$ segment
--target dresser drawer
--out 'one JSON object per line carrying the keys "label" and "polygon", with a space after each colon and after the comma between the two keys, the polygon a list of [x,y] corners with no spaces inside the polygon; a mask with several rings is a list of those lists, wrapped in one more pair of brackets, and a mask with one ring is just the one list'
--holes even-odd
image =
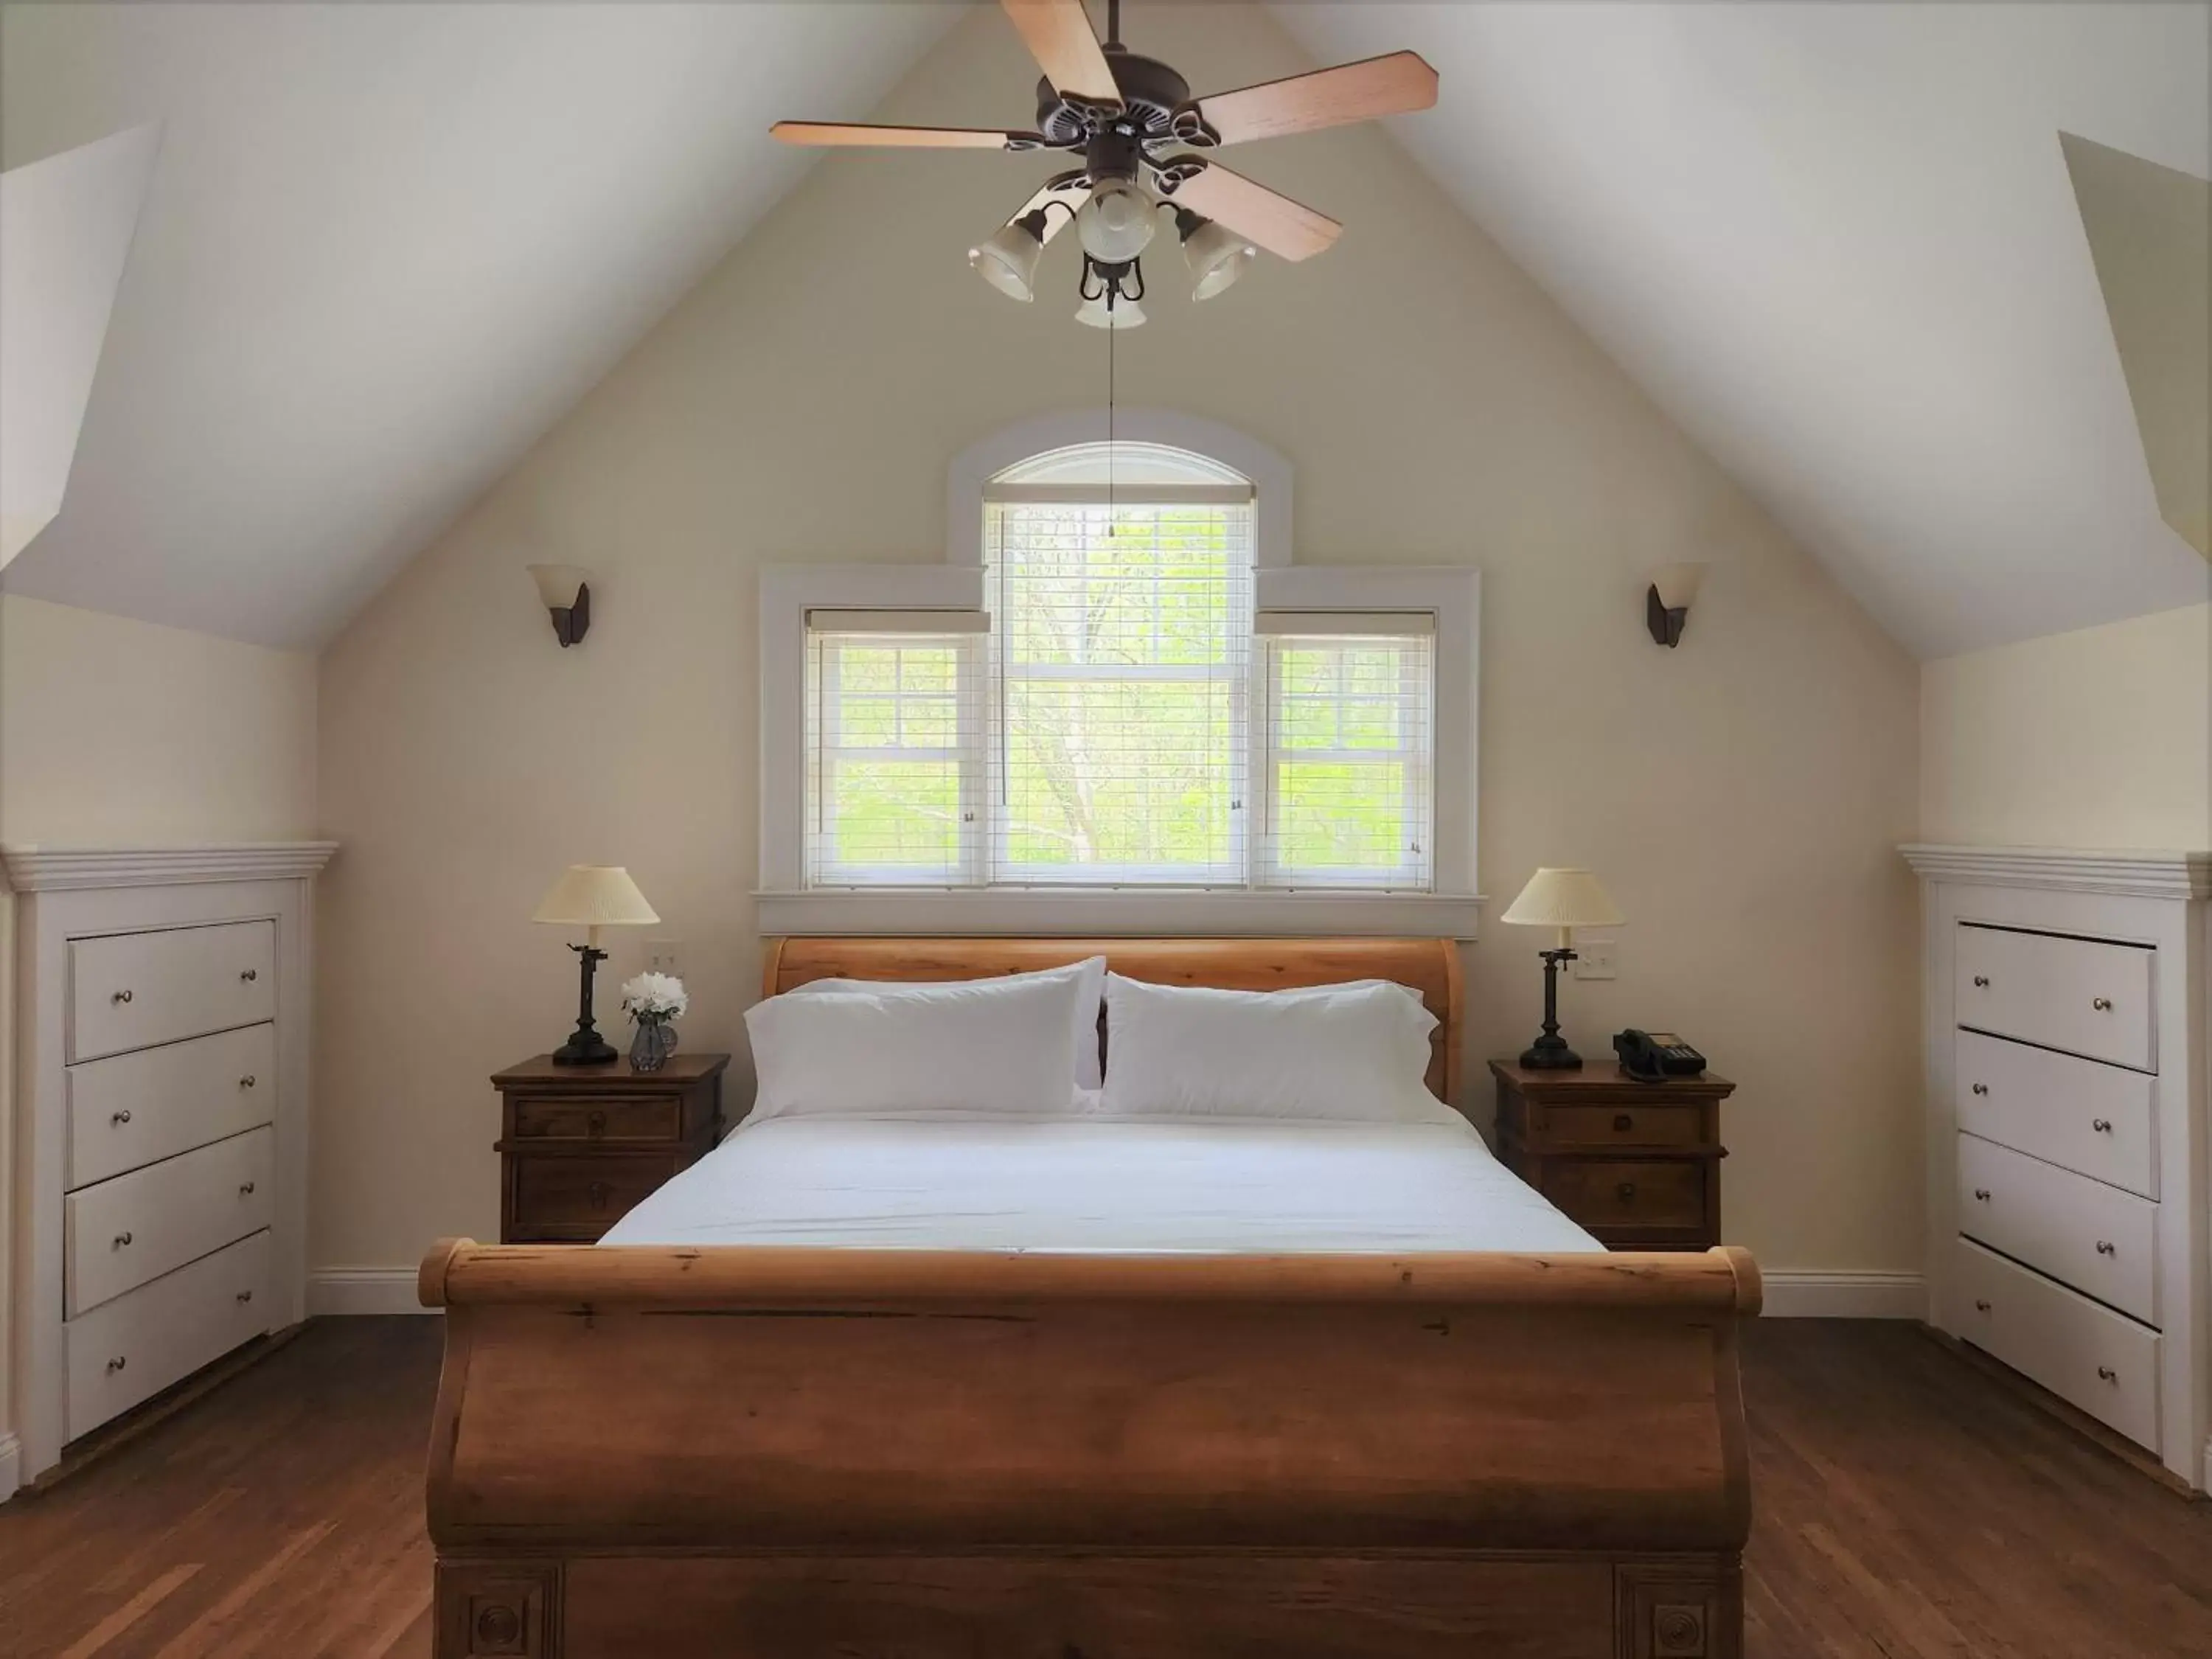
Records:
{"label": "dresser drawer", "polygon": [[274,1128],[261,1127],[70,1194],[64,1201],[66,1316],[70,1318],[270,1224],[273,1215]]}
{"label": "dresser drawer", "polygon": [[82,1187],[271,1121],[276,1094],[274,1025],[266,1024],[76,1065],[65,1071],[68,1133],[64,1185],[70,1188]]}
{"label": "dresser drawer", "polygon": [[2155,1229],[2158,1206],[2151,1201],[1968,1134],[1959,1136],[1957,1165],[1960,1231],[2154,1328],[2160,1324],[2156,1297]]}
{"label": "dresser drawer", "polygon": [[1952,1330],[2081,1409],[2146,1447],[2158,1449],[2160,1336],[2142,1325],[1963,1238],[1954,1241]]}
{"label": "dresser drawer", "polygon": [[1654,1103],[1650,1104],[1546,1104],[1530,1109],[1529,1139],[1532,1146],[1581,1151],[1606,1147],[1698,1146],[1706,1143],[1706,1109],[1698,1104]]}
{"label": "dresser drawer", "polygon": [[273,1303],[270,1285],[270,1235],[263,1231],[133,1291],[64,1326],[67,1380],[66,1437],[74,1439],[270,1328]]}
{"label": "dresser drawer", "polygon": [[2153,1076],[1965,1030],[1957,1033],[1954,1084],[1956,1122],[1963,1130],[2148,1197],[2158,1197]]}
{"label": "dresser drawer", "polygon": [[70,943],[69,1060],[78,1061],[270,1020],[276,1012],[275,923],[252,921],[77,939]]}
{"label": "dresser drawer", "polygon": [[1705,1228],[1709,1164],[1702,1159],[1545,1160],[1539,1189],[1569,1217],[1604,1240],[1699,1235]]}
{"label": "dresser drawer", "polygon": [[689,1156],[597,1156],[552,1153],[543,1154],[510,1153],[509,1179],[513,1184],[512,1224],[518,1233],[538,1232],[550,1237],[593,1239],[647,1197],[690,1161]]}
{"label": "dresser drawer", "polygon": [[1957,927],[1954,978],[1956,1018],[1958,1024],[2142,1070],[2154,1067],[2152,996],[2156,951],[2146,948],[1962,923]]}
{"label": "dresser drawer", "polygon": [[515,1139],[555,1141],[616,1141],[672,1142],[682,1139],[682,1100],[673,1096],[629,1097],[596,1097],[582,1100],[544,1097],[520,1097],[513,1101],[513,1133]]}

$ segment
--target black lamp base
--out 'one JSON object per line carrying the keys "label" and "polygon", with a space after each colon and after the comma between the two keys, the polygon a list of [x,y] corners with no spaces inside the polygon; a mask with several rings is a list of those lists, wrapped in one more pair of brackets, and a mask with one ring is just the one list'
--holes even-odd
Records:
{"label": "black lamp base", "polygon": [[1577,959],[1577,952],[1564,947],[1540,952],[1545,965],[1545,1013],[1542,1033],[1519,1058],[1519,1065],[1528,1070],[1579,1070],[1584,1063],[1560,1035],[1556,1006],[1557,975],[1561,963]]}
{"label": "black lamp base", "polygon": [[580,964],[580,1001],[576,1027],[565,1043],[550,1055],[551,1063],[559,1066],[577,1066],[605,1063],[617,1059],[618,1052],[597,1032],[593,1017],[593,979],[597,963],[606,959],[607,953],[591,945],[570,945],[579,953]]}

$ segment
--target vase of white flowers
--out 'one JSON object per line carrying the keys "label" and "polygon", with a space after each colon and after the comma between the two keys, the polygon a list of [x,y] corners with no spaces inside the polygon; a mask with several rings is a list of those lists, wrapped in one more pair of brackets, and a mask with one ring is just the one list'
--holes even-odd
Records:
{"label": "vase of white flowers", "polygon": [[636,1024],[629,1054],[633,1072],[646,1073],[660,1070],[676,1050],[678,1036],[672,1022],[688,1012],[688,996],[680,978],[648,971],[632,979],[622,987],[622,1007]]}

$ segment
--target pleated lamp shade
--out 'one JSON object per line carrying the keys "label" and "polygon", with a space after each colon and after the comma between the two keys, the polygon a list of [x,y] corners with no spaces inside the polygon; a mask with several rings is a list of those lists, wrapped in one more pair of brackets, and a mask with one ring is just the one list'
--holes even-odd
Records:
{"label": "pleated lamp shade", "polygon": [[1559,930],[1561,948],[1571,945],[1572,928],[1620,925],[1626,918],[1591,872],[1583,868],[1540,867],[1500,918],[1504,923],[1550,927]]}
{"label": "pleated lamp shade", "polygon": [[637,926],[655,924],[660,920],[623,866],[570,866],[556,880],[532,914],[533,922],[588,927],[590,942],[596,946],[598,929],[605,926]]}

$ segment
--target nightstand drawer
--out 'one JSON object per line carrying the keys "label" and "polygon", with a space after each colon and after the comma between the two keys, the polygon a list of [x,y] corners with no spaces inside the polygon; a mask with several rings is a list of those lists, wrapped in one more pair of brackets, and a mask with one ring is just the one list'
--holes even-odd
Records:
{"label": "nightstand drawer", "polygon": [[1534,1147],[1584,1151],[1611,1146],[1635,1148],[1704,1146],[1706,1139],[1705,1109],[1697,1104],[1547,1104],[1531,1110],[1529,1141]]}
{"label": "nightstand drawer", "polygon": [[1539,1189],[1572,1219],[1599,1235],[1644,1236],[1701,1232],[1705,1225],[1709,1164],[1703,1159],[1608,1159],[1547,1160],[1543,1167]]}
{"label": "nightstand drawer", "polygon": [[682,1139],[682,1100],[673,1096],[627,1097],[596,1097],[584,1100],[520,1096],[513,1100],[513,1136],[517,1139],[541,1139],[550,1141],[623,1141],[671,1142]]}
{"label": "nightstand drawer", "polygon": [[514,1199],[512,1220],[518,1230],[547,1228],[578,1230],[582,1237],[595,1237],[649,1195],[690,1160],[684,1156],[595,1157],[584,1155],[511,1153]]}

